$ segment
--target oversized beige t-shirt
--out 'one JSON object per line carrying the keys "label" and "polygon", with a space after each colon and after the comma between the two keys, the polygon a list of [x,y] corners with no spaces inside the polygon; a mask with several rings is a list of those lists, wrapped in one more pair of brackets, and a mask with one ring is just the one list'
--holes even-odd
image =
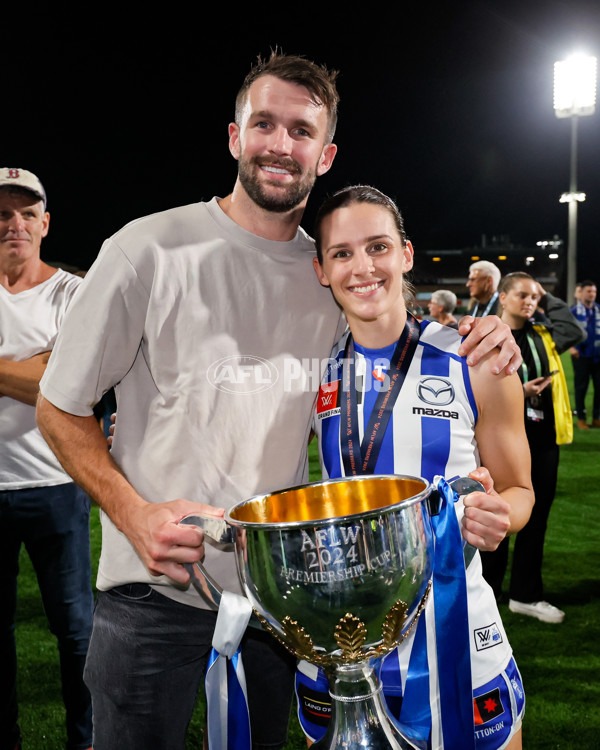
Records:
{"label": "oversized beige t-shirt", "polygon": [[[115,384],[119,409],[112,454],[133,486],[148,501],[157,502],[183,498],[226,508],[253,495],[306,482],[311,411],[324,366],[342,325],[340,312],[328,290],[319,285],[312,266],[313,243],[301,229],[291,242],[268,241],[246,232],[224,214],[215,200],[177,208],[134,221],[107,240],[69,309],[40,387],[43,396],[63,411],[86,417],[105,391]],[[97,584],[103,590],[129,582],[148,582],[162,587],[165,594],[190,604],[207,607],[192,587],[176,588],[168,578],[150,576],[125,536],[102,514],[103,542]],[[233,553],[207,547],[206,568],[226,590],[241,592]]]}

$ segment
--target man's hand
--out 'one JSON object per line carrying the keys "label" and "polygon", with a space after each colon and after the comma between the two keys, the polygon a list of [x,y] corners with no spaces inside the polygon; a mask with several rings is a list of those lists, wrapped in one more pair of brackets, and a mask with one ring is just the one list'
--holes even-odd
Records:
{"label": "man's hand", "polygon": [[506,369],[507,374],[513,374],[518,369],[522,362],[521,352],[513,337],[509,326],[502,322],[496,315],[490,315],[483,318],[474,318],[470,316],[466,316],[461,319],[458,330],[461,335],[466,337],[458,349],[459,356],[467,356],[467,364],[471,366],[477,364],[483,356],[495,348],[500,347],[499,353],[492,361],[492,373],[497,374]]}
{"label": "man's hand", "polygon": [[108,451],[104,434],[94,416],[81,417],[64,412],[40,395],[37,407],[38,427],[65,469],[79,486],[96,502],[111,519],[115,525],[131,542],[144,565],[154,575],[165,575],[180,583],[186,583],[190,577],[182,564],[199,561],[204,553],[204,533],[196,527],[177,524],[187,515],[224,516],[223,509],[181,499],[160,503],[151,503],[145,500],[128,481]]}
{"label": "man's hand", "polygon": [[112,446],[116,424],[116,412],[113,412],[110,417],[111,424],[109,428],[109,435],[107,438],[107,443],[110,449]]}
{"label": "man's hand", "polygon": [[224,514],[224,509],[181,499],[163,503],[146,503],[135,508],[129,516],[125,532],[135,548],[143,563],[152,575],[166,575],[175,581],[181,583],[188,583],[189,575],[183,566],[185,563],[194,563],[204,558],[204,532],[196,526],[178,525],[182,518],[189,515],[204,515],[222,518]]}
{"label": "man's hand", "polygon": [[569,347],[569,352],[573,358],[577,359],[580,357],[580,353],[579,350],[575,347],[571,347],[570,349]]}
{"label": "man's hand", "polygon": [[471,493],[464,498],[465,511],[462,522],[462,537],[473,546],[482,551],[494,551],[506,535],[510,527],[510,504],[501,497],[494,489],[494,484],[488,470],[481,466],[468,475],[480,482],[485,487],[485,492],[477,492]]}

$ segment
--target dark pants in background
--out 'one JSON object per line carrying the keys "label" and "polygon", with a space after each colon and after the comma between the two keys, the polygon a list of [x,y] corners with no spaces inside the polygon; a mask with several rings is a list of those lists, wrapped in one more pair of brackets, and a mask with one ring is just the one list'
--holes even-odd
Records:
{"label": "dark pants in background", "polygon": [[[543,551],[547,524],[552,504],[555,496],[559,458],[559,447],[555,444],[548,444],[539,447],[531,446],[532,468],[532,482],[535,495],[535,502],[530,519],[523,529],[515,536],[509,592],[509,598],[521,602],[530,603],[544,600],[542,576]],[[497,598],[501,595],[503,581],[507,567],[509,551],[509,538],[505,538],[495,552],[481,552],[484,579],[492,586]]]}
{"label": "dark pants in background", "polygon": [[575,406],[578,419],[586,420],[585,400],[590,380],[592,381],[594,390],[592,416],[592,420],[600,420],[600,360],[596,361],[591,357],[580,357],[571,357],[572,361],[574,376]]}
{"label": "dark pants in background", "polygon": [[93,606],[91,575],[89,523],[90,502],[86,494],[73,483],[0,492],[0,750],[13,750],[19,738],[16,680],[17,666],[15,643],[15,622],[20,547],[24,544],[34,567],[50,629],[58,641],[63,700],[66,708],[67,746],[70,750],[82,750],[92,745],[91,702],[89,693],[83,681],[83,672],[91,630]]}

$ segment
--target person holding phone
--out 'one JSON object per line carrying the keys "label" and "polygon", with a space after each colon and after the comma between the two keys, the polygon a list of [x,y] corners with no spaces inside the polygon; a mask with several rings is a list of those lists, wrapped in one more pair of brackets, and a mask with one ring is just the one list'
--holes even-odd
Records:
{"label": "person holding phone", "polygon": [[[516,272],[504,276],[499,285],[499,300],[502,311],[501,319],[509,325],[522,353],[523,363],[518,372],[523,384],[525,400],[525,425],[532,458],[532,481],[536,501],[529,521],[515,537],[509,592],[509,609],[514,612],[535,617],[544,622],[561,623],[566,613],[544,600],[542,575],[543,550],[549,513],[555,496],[559,458],[559,445],[572,442],[573,432],[572,416],[565,379],[559,355],[582,340],[583,332],[566,303],[550,294],[528,273]],[[483,574],[499,598],[508,561],[509,546],[506,538],[494,552],[482,552]]]}

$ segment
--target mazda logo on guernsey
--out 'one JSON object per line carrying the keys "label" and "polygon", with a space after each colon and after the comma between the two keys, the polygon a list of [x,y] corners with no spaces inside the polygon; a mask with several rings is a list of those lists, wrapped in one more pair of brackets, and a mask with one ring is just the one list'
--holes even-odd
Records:
{"label": "mazda logo on guernsey", "polygon": [[274,364],[263,358],[249,355],[233,355],[218,360],[211,365],[207,372],[207,380],[216,389],[227,393],[244,395],[261,392],[270,388],[276,383],[279,377],[278,371]]}
{"label": "mazda logo on guernsey", "polygon": [[455,397],[454,387],[449,380],[438,377],[430,376],[421,379],[417,386],[417,393],[420,400],[428,404],[436,406],[446,406],[453,402]]}

